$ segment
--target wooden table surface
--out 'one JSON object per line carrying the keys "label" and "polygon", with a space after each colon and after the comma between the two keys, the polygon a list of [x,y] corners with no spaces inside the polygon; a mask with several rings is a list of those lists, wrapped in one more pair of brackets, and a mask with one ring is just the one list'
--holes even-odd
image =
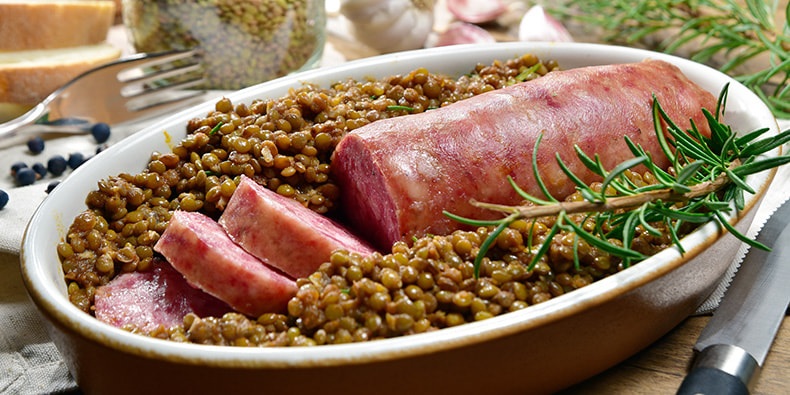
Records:
{"label": "wooden table surface", "polygon": [[[605,394],[674,394],[685,376],[694,358],[693,346],[702,330],[708,321],[710,316],[696,316],[688,318],[669,333],[649,347],[618,365],[588,380],[561,392],[560,395]],[[785,316],[782,326],[762,368],[759,379],[752,393],[769,395],[790,394],[790,317]]]}

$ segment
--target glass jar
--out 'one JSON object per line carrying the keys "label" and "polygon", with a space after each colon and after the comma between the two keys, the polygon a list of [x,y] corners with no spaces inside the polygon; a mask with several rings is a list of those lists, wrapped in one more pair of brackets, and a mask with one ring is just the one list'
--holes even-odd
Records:
{"label": "glass jar", "polygon": [[317,67],[322,55],[325,38],[326,15],[324,0],[122,0],[123,20],[130,33],[131,42],[137,52],[156,52],[179,49],[200,48],[204,55],[205,72],[207,77],[206,89],[235,90],[285,75],[291,72]]}

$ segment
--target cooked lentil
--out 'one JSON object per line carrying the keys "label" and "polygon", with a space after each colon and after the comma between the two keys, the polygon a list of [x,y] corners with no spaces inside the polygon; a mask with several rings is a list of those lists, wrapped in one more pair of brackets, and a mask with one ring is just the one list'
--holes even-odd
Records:
{"label": "cooked lentil", "polygon": [[[341,192],[330,177],[330,159],[334,148],[347,132],[376,120],[429,110],[526,79],[533,79],[559,68],[555,61],[542,61],[529,54],[502,62],[476,66],[470,74],[455,79],[421,70],[376,80],[345,80],[327,88],[305,85],[280,98],[234,104],[225,97],[216,103],[214,111],[188,122],[187,135],[170,153],[153,153],[146,169],[135,175],[126,173],[102,179],[86,199],[87,209],[75,218],[64,240],[57,247],[72,303],[90,314],[96,288],[109,282],[118,273],[149,270],[154,256],[153,246],[165,229],[173,210],[200,211],[215,217],[222,212],[243,173],[277,193],[292,198],[318,213],[331,213]],[[617,260],[582,241],[577,248],[582,265],[573,265],[573,235],[561,233],[553,238],[551,250],[532,270],[527,270],[534,248],[545,240],[554,218],[543,218],[533,222],[518,221],[503,233],[481,265],[480,278],[474,279],[472,262],[490,229],[483,228],[418,239],[412,246],[399,242],[389,254],[361,257],[338,250],[314,275],[298,280],[299,292],[289,303],[287,314],[265,314],[253,320],[235,312],[219,317],[186,316],[181,326],[158,329],[145,335],[184,342],[242,346],[316,345],[361,341],[429,331],[487,318],[533,305],[586,285],[622,269]],[[671,240],[642,232],[634,239],[634,248],[648,255],[668,246]],[[634,183],[651,183],[651,175],[627,173]],[[535,73],[523,72],[539,63]],[[125,329],[140,332],[131,325]]]}

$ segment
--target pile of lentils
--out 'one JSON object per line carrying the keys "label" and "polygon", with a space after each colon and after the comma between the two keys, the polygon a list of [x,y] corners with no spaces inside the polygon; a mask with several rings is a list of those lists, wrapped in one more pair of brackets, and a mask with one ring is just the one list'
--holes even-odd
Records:
{"label": "pile of lentils", "polygon": [[[417,240],[410,246],[403,242],[396,243],[388,255],[376,253],[365,257],[339,250],[314,273],[297,281],[298,292],[288,303],[287,314],[268,313],[253,320],[239,313],[227,313],[221,317],[200,317],[191,313],[184,317],[183,325],[169,328],[160,327],[146,334],[131,325],[124,327],[131,332],[173,341],[217,345],[244,346],[307,346],[359,342],[427,332],[482,320],[528,307],[585,286],[624,269],[622,261],[564,231],[554,236],[548,252],[529,270],[534,255],[548,236],[556,218],[546,217],[531,221],[518,220],[503,231],[481,262],[478,278],[474,276],[474,262],[481,245],[493,228],[482,227],[472,231],[458,230],[447,236],[426,236]],[[672,244],[669,236],[655,237],[639,227],[631,248],[650,256]],[[586,220],[583,213],[569,216],[578,224]],[[596,224],[588,217],[583,226],[591,229]],[[583,199],[577,192],[565,200],[572,201]],[[631,180],[644,180],[643,175],[633,172]],[[660,224],[653,224],[666,235],[670,233]],[[574,242],[579,260],[578,268],[574,260]],[[592,184],[591,188],[600,190],[600,184]]]}
{"label": "pile of lentils", "polygon": [[330,177],[330,158],[333,150],[347,132],[377,120],[426,111],[525,80],[533,79],[559,68],[555,61],[542,61],[530,53],[504,62],[496,61],[489,65],[477,65],[469,74],[456,78],[430,73],[424,68],[378,80],[345,80],[327,88],[306,85],[292,90],[283,97],[236,104],[225,98],[217,101],[214,111],[188,122],[187,135],[170,153],[153,152],[146,169],[136,174],[121,174],[102,179],[86,199],[87,209],[76,217],[65,238],[57,247],[72,303],[90,313],[96,287],[104,285],[119,273],[149,270],[154,256],[153,247],[166,227],[173,210],[199,211],[215,218],[220,215],[243,174],[284,196],[292,198],[318,213],[331,214],[341,192]]}
{"label": "pile of lentils", "polygon": [[[87,209],[76,217],[63,241],[57,247],[72,304],[91,314],[95,290],[121,273],[150,270],[155,254],[152,248],[162,234],[174,210],[199,211],[215,218],[221,213],[243,175],[319,213],[331,215],[341,192],[330,176],[331,153],[346,133],[376,120],[422,112],[512,84],[536,78],[560,67],[531,54],[476,67],[469,74],[455,79],[422,69],[377,80],[346,80],[327,88],[305,85],[280,98],[233,105],[226,97],[217,102],[214,111],[188,122],[186,137],[169,153],[153,153],[146,169],[137,174],[122,174],[104,179],[86,198]],[[479,278],[474,278],[473,262],[490,229],[486,228],[415,240],[411,246],[397,242],[390,253],[361,257],[338,250],[313,275],[297,280],[298,292],[288,305],[288,310],[252,318],[233,312],[220,317],[186,316],[182,325],[141,334],[160,338],[206,344],[249,346],[276,346],[345,343],[423,332],[483,319],[536,304],[622,270],[621,264],[607,254],[582,242],[576,247],[581,265],[573,264],[574,235],[561,233],[553,238],[550,253],[528,271],[534,249],[544,241],[555,219],[546,218],[533,222],[518,221],[499,236],[496,245],[483,260]],[[670,240],[640,232],[631,247],[649,255],[669,245]],[[651,183],[650,174],[628,173],[634,183]],[[130,325],[125,329],[138,333],[138,329]]]}

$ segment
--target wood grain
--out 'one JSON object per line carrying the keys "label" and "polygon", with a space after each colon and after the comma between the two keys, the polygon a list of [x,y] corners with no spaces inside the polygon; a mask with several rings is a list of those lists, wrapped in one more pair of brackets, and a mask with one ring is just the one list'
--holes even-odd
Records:
{"label": "wood grain", "polygon": [[[673,330],[651,346],[618,365],[586,381],[560,392],[561,395],[602,394],[674,394],[688,371],[694,357],[693,346],[702,330],[709,320],[709,316],[697,316],[688,318]],[[772,348],[767,357],[757,384],[752,393],[753,395],[786,394],[790,392],[790,317],[785,317]]]}

